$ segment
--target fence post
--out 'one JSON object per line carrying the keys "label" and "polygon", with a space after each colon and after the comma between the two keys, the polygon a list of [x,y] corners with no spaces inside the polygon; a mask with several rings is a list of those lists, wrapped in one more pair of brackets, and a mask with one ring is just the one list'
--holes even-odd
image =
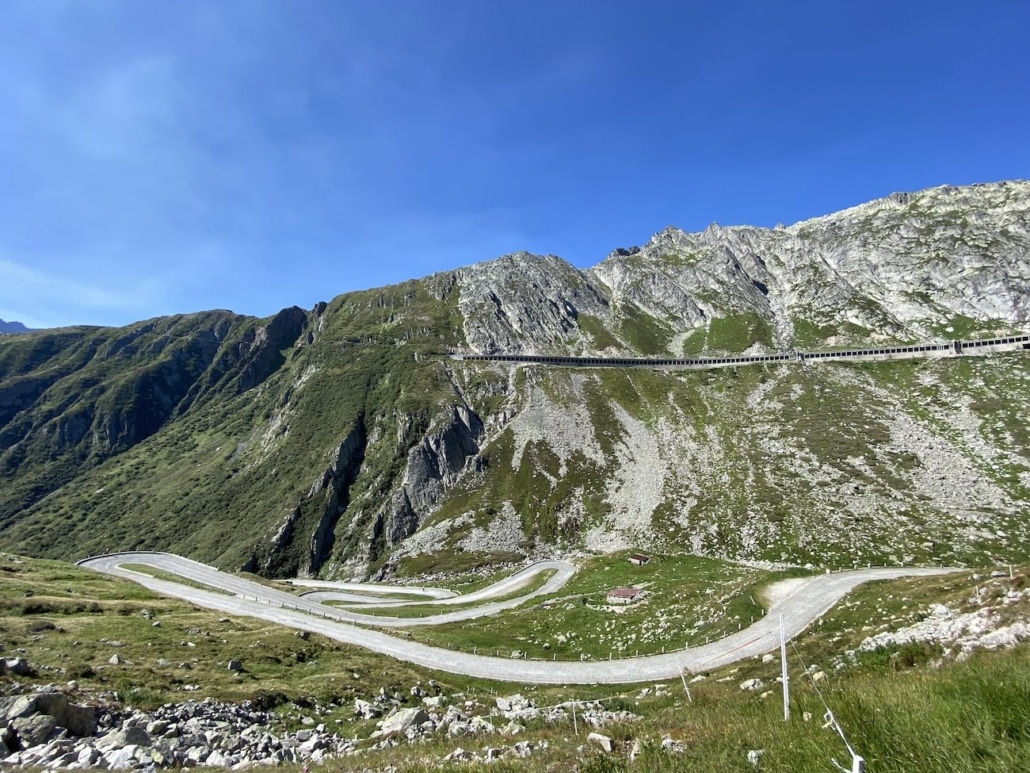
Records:
{"label": "fence post", "polygon": [[784,714],[784,722],[789,721],[790,714],[789,703],[789,677],[787,663],[783,616],[781,612],[779,619],[780,627],[781,661],[782,671],[783,698]]}

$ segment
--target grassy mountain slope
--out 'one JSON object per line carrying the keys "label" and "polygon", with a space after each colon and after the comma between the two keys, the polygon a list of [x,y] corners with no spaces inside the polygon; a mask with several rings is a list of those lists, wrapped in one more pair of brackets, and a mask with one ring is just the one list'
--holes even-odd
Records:
{"label": "grassy mountain slope", "polygon": [[228,568],[247,568],[267,575],[408,573],[569,550],[607,551],[646,545],[716,557],[820,565],[878,562],[1020,560],[1030,555],[1026,521],[1030,477],[1030,438],[1026,430],[1030,361],[1022,352],[986,358],[684,372],[564,370],[449,360],[447,350],[654,355],[698,354],[934,339],[1027,329],[1030,312],[1030,183],[1008,183],[895,197],[785,229],[715,228],[693,235],[667,228],[641,249],[619,250],[594,269],[581,272],[557,258],[519,254],[400,285],[344,295],[307,313],[293,307],[263,321],[219,311],[151,320],[124,328],[45,331],[0,339],[0,547],[33,555],[68,558],[114,549],[170,549]]}

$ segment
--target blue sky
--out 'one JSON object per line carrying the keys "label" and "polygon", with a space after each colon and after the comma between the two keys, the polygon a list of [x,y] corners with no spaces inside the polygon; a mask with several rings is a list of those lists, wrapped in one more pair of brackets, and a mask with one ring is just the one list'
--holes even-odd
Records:
{"label": "blue sky", "polygon": [[392,283],[522,250],[557,254],[585,268],[616,247],[642,243],[668,224],[698,231],[712,222],[771,226],[813,217],[897,191],[1030,176],[1030,2],[740,2],[409,0],[175,0],[3,0],[0,11],[0,318],[39,327],[80,323],[118,325],[159,315],[221,307],[262,317],[292,304],[308,308],[343,292]]}

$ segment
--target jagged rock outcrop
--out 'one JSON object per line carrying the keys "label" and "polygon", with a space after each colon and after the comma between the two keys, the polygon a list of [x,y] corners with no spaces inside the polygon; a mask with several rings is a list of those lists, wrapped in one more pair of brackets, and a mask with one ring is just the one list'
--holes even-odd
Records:
{"label": "jagged rock outcrop", "polygon": [[[478,352],[578,353],[582,340],[573,331],[574,312],[555,313],[555,309],[570,308],[611,322],[627,306],[638,308],[680,333],[703,327],[715,318],[750,313],[767,322],[775,332],[775,347],[794,346],[794,320],[803,319],[818,325],[852,325],[865,335],[899,334],[928,335],[934,326],[957,316],[1021,323],[1030,319],[1030,303],[1024,290],[1030,279],[1030,182],[1009,182],[960,188],[944,187],[879,200],[831,215],[776,229],[712,226],[700,233],[687,233],[669,226],[637,250],[617,250],[594,268],[581,272],[557,258],[538,258],[522,253],[459,271],[468,345]],[[633,342],[619,338],[628,351]]]}
{"label": "jagged rock outcrop", "polygon": [[[330,465],[322,476],[320,488],[324,493],[324,505],[322,516],[311,537],[308,573],[315,574],[330,555],[334,544],[336,527],[342,513],[346,510],[348,503],[348,487],[354,482],[363,460],[366,440],[364,423],[362,419],[353,429],[335,451]],[[315,494],[314,490],[309,492],[309,497]]]}
{"label": "jagged rock outcrop", "polygon": [[387,512],[380,516],[385,522],[383,529],[390,543],[395,544],[414,533],[428,514],[465,469],[467,464],[479,451],[478,442],[483,432],[482,420],[466,406],[454,407],[441,427],[425,435],[419,443],[408,452],[407,464],[400,488],[396,493]]}
{"label": "jagged rock outcrop", "polygon": [[263,381],[285,361],[281,351],[293,346],[301,335],[307,323],[307,313],[298,307],[294,306],[278,312],[268,324],[248,333],[239,345],[240,356],[243,363],[238,388],[240,392],[247,391]]}
{"label": "jagged rock outcrop", "polygon": [[330,557],[336,540],[336,527],[349,503],[349,488],[359,473],[367,445],[366,430],[363,417],[359,417],[349,432],[330,455],[329,465],[310,486],[305,497],[276,528],[267,555],[262,560],[255,552],[248,561],[247,568],[273,574],[281,574],[285,571],[305,576],[315,576]]}
{"label": "jagged rock outcrop", "polygon": [[584,313],[607,321],[612,314],[606,298],[573,266],[554,256],[540,257],[521,252],[456,271],[461,291],[460,309],[463,315],[465,339],[472,350],[485,353],[504,352],[546,353],[564,346],[570,333],[577,330],[577,317]]}

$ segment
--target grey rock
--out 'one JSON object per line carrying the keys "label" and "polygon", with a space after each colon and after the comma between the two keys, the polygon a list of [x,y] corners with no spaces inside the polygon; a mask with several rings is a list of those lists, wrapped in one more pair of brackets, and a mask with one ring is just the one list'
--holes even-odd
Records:
{"label": "grey rock", "polygon": [[112,770],[122,770],[132,768],[139,762],[136,755],[138,747],[131,745],[112,749],[103,755],[102,759],[105,764],[104,766]]}
{"label": "grey rock", "polygon": [[211,755],[211,750],[205,745],[193,745],[186,752],[186,759],[190,760],[196,763],[203,763]]}
{"label": "grey rock", "polygon": [[512,736],[520,734],[525,730],[524,726],[513,721],[511,721],[500,729],[500,734],[507,736]]}
{"label": "grey rock", "polygon": [[211,751],[204,761],[206,767],[227,767],[230,763],[230,757],[229,757],[216,749]]}
{"label": "grey rock", "polygon": [[496,727],[487,720],[479,716],[474,716],[469,720],[468,725],[469,731],[475,735],[492,734],[496,732]]}
{"label": "grey rock", "polygon": [[453,762],[454,761],[470,761],[474,758],[472,752],[466,750],[458,746],[455,750],[444,756],[443,761]]}
{"label": "grey rock", "polygon": [[611,753],[614,747],[612,739],[605,735],[596,732],[592,732],[587,737],[587,742],[592,743],[602,748],[606,752]]}
{"label": "grey rock", "polygon": [[151,737],[144,728],[134,725],[108,733],[96,741],[95,746],[102,751],[121,748],[128,746],[150,746],[152,742]]}
{"label": "grey rock", "polygon": [[79,750],[76,759],[77,762],[84,767],[89,767],[93,765],[101,758],[101,753],[93,746],[85,746]]}
{"label": "grey rock", "polygon": [[459,406],[436,418],[436,427],[425,434],[420,442],[408,452],[408,459],[401,486],[386,509],[379,517],[380,522],[385,522],[385,529],[391,543],[396,544],[414,533],[446,492],[457,483],[469,460],[479,453],[479,442],[484,430],[482,420],[466,406]]}
{"label": "grey rock", "polygon": [[372,704],[359,698],[354,698],[354,713],[365,719],[371,719],[382,715],[382,711]]}
{"label": "grey rock", "polygon": [[85,706],[80,706],[70,703],[64,694],[55,692],[47,692],[5,699],[0,699],[0,720],[27,717],[36,714],[50,715],[55,719],[57,726],[65,728],[74,735],[81,736],[92,735],[95,730],[96,722],[95,708]]}
{"label": "grey rock", "polygon": [[472,734],[472,732],[468,722],[461,720],[452,720],[446,723],[448,736],[453,737],[458,737]]}
{"label": "grey rock", "polygon": [[379,732],[381,736],[385,736],[406,731],[409,727],[420,725],[430,720],[429,716],[425,711],[420,708],[406,708],[398,711],[385,719]]}
{"label": "grey rock", "polygon": [[19,717],[10,721],[21,748],[28,748],[43,743],[53,733],[57,726],[56,718],[46,714],[34,714],[30,716]]}
{"label": "grey rock", "polygon": [[36,712],[35,695],[23,696],[0,698],[0,720],[7,720],[16,718],[29,716]]}
{"label": "grey rock", "polygon": [[683,742],[668,737],[663,739],[661,745],[662,750],[668,753],[675,754],[682,753],[685,749]]}

